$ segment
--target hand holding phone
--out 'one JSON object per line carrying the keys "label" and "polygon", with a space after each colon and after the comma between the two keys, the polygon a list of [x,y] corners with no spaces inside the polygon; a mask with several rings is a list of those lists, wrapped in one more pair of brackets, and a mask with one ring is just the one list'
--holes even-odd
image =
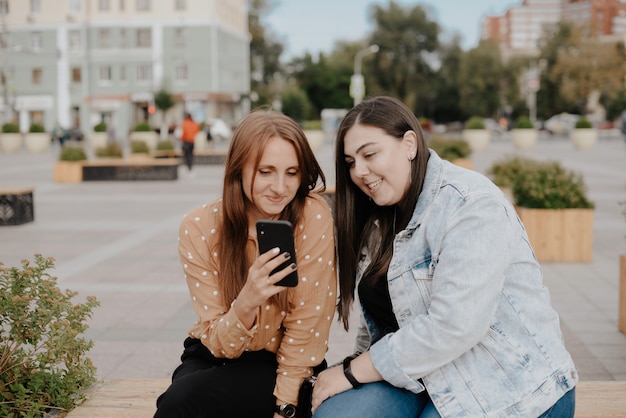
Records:
{"label": "hand holding phone", "polygon": [[[274,248],[278,247],[281,253],[287,252],[292,256],[270,273],[273,274],[288,267],[296,261],[293,227],[289,221],[281,220],[260,220],[256,222],[258,244],[260,253],[262,254]],[[298,278],[297,271],[295,270],[274,285],[278,286],[295,287],[298,283]]]}

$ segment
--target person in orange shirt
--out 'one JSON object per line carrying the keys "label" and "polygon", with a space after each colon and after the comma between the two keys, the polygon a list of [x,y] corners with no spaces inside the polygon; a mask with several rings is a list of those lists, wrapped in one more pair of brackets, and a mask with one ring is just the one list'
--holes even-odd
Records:
{"label": "person in orange shirt", "polygon": [[200,131],[200,127],[193,119],[189,113],[185,113],[185,118],[181,126],[181,137],[183,154],[185,163],[190,171],[191,171],[193,163],[193,159],[194,141],[196,134]]}

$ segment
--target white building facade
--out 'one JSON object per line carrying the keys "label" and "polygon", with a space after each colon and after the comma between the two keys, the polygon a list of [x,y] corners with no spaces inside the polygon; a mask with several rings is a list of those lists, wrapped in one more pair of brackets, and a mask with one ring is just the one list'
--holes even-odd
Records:
{"label": "white building facade", "polygon": [[[250,87],[248,13],[247,0],[0,0],[2,27],[0,40],[3,96],[0,105],[4,120],[18,120],[24,132],[32,122],[43,123],[49,132],[57,122],[64,128],[78,127],[87,134],[92,131],[94,125],[103,120],[115,127],[116,136],[124,136],[136,123],[148,120],[154,128],[179,123],[185,111],[190,111],[198,123],[216,117],[232,124],[248,112]],[[163,88],[173,96],[177,105],[164,115],[154,108],[154,93]]]}

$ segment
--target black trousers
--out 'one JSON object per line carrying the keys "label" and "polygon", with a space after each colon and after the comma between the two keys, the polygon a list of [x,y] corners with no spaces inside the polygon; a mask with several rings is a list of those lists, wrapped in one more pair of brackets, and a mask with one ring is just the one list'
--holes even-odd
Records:
{"label": "black trousers", "polygon": [[182,364],[174,371],[171,385],[157,400],[157,411],[154,418],[208,418],[239,417],[272,418],[275,402],[273,391],[275,386],[277,363],[275,354],[267,351],[245,352],[240,358],[231,360],[215,358],[205,346],[197,339],[187,338],[184,343],[185,349],[181,358]]}
{"label": "black trousers", "polygon": [[193,142],[189,142],[183,141],[182,144],[182,149],[183,153],[184,161],[190,171],[192,169],[193,159],[194,144]]}

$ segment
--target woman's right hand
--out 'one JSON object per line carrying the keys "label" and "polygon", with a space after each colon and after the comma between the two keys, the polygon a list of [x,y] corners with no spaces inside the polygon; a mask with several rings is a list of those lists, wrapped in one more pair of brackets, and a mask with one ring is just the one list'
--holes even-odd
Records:
{"label": "woman's right hand", "polygon": [[235,310],[241,322],[249,329],[254,323],[257,308],[272,296],[286,289],[286,287],[274,285],[296,269],[295,262],[274,274],[270,275],[273,270],[282,264],[285,260],[290,258],[289,252],[281,253],[279,248],[274,248],[258,257],[248,270],[248,274],[246,282],[239,294],[235,303]]}

